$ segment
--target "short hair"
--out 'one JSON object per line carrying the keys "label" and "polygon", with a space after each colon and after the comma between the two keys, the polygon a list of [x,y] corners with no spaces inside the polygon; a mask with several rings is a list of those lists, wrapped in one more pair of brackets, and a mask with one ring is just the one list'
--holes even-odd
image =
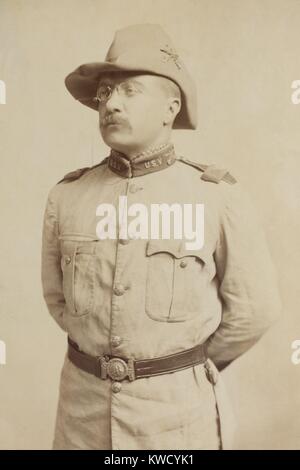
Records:
{"label": "short hair", "polygon": [[181,103],[181,91],[179,86],[172,80],[166,77],[162,76],[161,75],[162,83],[163,87],[168,97],[173,97],[179,99]]}
{"label": "short hair", "polygon": [[179,86],[172,80],[166,77],[160,76],[162,87],[167,98],[173,98],[178,99],[179,103],[179,109],[173,120],[171,124],[172,128],[176,119],[176,118],[180,112],[181,107],[182,103],[181,90]]}

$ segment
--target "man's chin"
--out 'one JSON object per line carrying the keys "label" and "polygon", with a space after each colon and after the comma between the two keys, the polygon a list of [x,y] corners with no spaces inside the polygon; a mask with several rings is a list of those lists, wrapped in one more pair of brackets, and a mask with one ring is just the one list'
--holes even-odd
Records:
{"label": "man's chin", "polygon": [[117,132],[117,129],[114,133],[113,131],[108,132],[104,132],[102,133],[102,137],[106,145],[115,149],[116,150],[120,149],[124,149],[131,146],[133,144],[121,133],[123,132]]}

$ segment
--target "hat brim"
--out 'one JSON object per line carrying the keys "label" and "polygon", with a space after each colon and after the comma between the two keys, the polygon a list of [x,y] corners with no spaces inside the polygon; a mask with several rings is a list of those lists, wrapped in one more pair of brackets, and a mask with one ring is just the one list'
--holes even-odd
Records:
{"label": "hat brim", "polygon": [[153,75],[162,76],[174,81],[179,87],[181,91],[181,108],[173,124],[174,129],[196,129],[196,116],[189,112],[190,108],[195,107],[195,103],[191,103],[191,96],[185,91],[180,83],[169,76],[159,73],[153,71],[144,67],[140,69],[136,67],[124,66],[119,64],[108,62],[97,62],[95,63],[88,63],[80,66],[66,77],[65,84],[68,90],[75,99],[94,110],[98,111],[98,102],[94,100],[97,92],[98,84],[102,74],[108,72],[132,72],[149,74]]}

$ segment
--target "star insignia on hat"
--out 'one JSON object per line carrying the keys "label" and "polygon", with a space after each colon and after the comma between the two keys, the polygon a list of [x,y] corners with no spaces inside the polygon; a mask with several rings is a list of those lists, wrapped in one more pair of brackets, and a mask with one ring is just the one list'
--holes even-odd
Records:
{"label": "star insignia on hat", "polygon": [[181,65],[179,61],[179,56],[175,49],[171,48],[168,44],[159,50],[165,54],[165,61],[173,60],[178,69],[181,69]]}

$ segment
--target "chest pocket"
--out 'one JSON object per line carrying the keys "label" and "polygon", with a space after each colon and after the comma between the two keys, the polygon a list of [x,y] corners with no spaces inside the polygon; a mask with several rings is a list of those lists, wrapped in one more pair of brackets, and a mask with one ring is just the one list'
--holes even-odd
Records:
{"label": "chest pocket", "polygon": [[158,321],[173,322],[182,322],[191,319],[200,314],[203,307],[206,287],[209,280],[209,272],[208,265],[211,257],[202,250],[196,251],[185,249],[184,242],[180,240],[150,240],[146,246],[147,266],[146,295],[145,306],[147,315],[154,320]]}
{"label": "chest pocket", "polygon": [[63,275],[63,291],[65,299],[70,315],[79,317],[93,312],[95,303],[95,259],[96,241],[86,240],[70,239],[62,237],[60,242],[61,244],[61,267]]}

